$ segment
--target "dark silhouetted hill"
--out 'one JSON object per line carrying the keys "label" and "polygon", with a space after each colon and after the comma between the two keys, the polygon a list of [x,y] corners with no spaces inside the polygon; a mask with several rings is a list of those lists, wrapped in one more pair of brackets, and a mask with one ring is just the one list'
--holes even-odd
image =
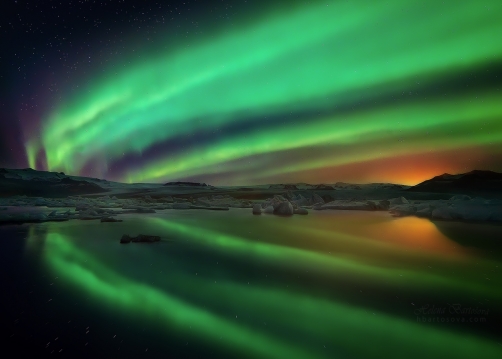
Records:
{"label": "dark silhouetted hill", "polygon": [[8,169],[0,168],[0,196],[10,196],[19,195],[49,197],[64,197],[72,195],[78,195],[100,193],[108,191],[94,182],[70,176],[66,176],[63,172],[51,172],[34,170],[30,168],[24,169]]}
{"label": "dark silhouetted hill", "polygon": [[453,193],[468,193],[472,194],[493,192],[502,193],[502,173],[484,170],[474,170],[467,173],[453,175],[446,173],[432,178],[416,185],[408,189],[407,191],[416,192],[430,192]]}

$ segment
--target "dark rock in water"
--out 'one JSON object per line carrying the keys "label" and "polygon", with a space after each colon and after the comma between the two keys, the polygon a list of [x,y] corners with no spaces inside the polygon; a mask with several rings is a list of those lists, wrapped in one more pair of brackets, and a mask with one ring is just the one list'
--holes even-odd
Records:
{"label": "dark rock in water", "polygon": [[124,234],[121,239],[119,243],[128,243],[132,242],[139,243],[151,243],[160,241],[160,236],[146,235],[140,234],[136,237],[132,237],[128,235]]}
{"label": "dark rock in water", "polygon": [[120,242],[121,243],[130,243],[132,239],[129,235],[125,235],[125,234],[121,237]]}
{"label": "dark rock in water", "polygon": [[282,202],[274,208],[274,214],[281,215],[293,215],[294,213],[293,207],[291,203],[287,201],[283,202]]}
{"label": "dark rock in water", "polygon": [[140,207],[135,210],[137,214],[138,213],[155,213],[157,212],[153,209]]}
{"label": "dark rock in water", "polygon": [[294,190],[298,190],[297,186],[292,184],[274,184],[269,186],[269,189],[277,189]]}
{"label": "dark rock in water", "polygon": [[321,190],[334,190],[334,187],[330,186],[331,185],[320,184],[319,185],[315,185],[314,188],[314,189]]}
{"label": "dark rock in water", "polygon": [[101,217],[101,222],[123,222],[123,220],[121,220],[109,217],[103,217],[102,219]]}
{"label": "dark rock in water", "polygon": [[229,207],[217,206],[219,207],[211,206],[204,206],[192,205],[188,208],[191,209],[197,209],[219,211],[228,211],[229,209]]}
{"label": "dark rock in water", "polygon": [[416,213],[416,207],[408,204],[400,204],[402,205],[398,205],[391,207],[389,211],[393,216],[398,217],[403,216],[412,215]]}
{"label": "dark rock in water", "polygon": [[377,209],[388,210],[390,206],[390,201],[386,200],[380,200],[379,203],[379,208]]}
{"label": "dark rock in water", "polygon": [[267,206],[262,210],[262,213],[271,214],[275,213],[274,212],[274,207],[271,205]]}
{"label": "dark rock in water", "polygon": [[308,210],[303,208],[296,208],[298,209],[294,209],[294,214],[305,215],[309,214],[308,213]]}
{"label": "dark rock in water", "polygon": [[409,204],[409,201],[405,198],[401,196],[402,197],[393,198],[389,200],[389,204],[392,205],[398,205]]}
{"label": "dark rock in water", "polygon": [[324,200],[325,203],[333,201],[335,198],[334,196],[328,195],[324,195],[320,197]]}
{"label": "dark rock in water", "polygon": [[323,204],[325,203],[323,199],[318,194],[314,193],[311,198],[311,203],[312,205],[319,204]]}
{"label": "dark rock in water", "polygon": [[99,216],[88,215],[85,215],[78,217],[78,219],[83,220],[99,220],[103,217]]}
{"label": "dark rock in water", "polygon": [[202,198],[198,198],[194,201],[194,205],[198,206],[209,207],[211,206],[211,204],[207,197],[200,197]]}
{"label": "dark rock in water", "polygon": [[253,214],[257,214],[258,215],[262,213],[261,206],[260,204],[255,204],[254,206],[253,204],[252,212]]}
{"label": "dark rock in water", "polygon": [[307,198],[303,197],[300,193],[300,195],[298,195],[297,199],[292,201],[294,203],[299,206],[306,206],[310,204],[310,202]]}
{"label": "dark rock in water", "polygon": [[390,205],[390,201],[386,200],[367,200],[366,203],[368,207],[368,210],[389,210]]}

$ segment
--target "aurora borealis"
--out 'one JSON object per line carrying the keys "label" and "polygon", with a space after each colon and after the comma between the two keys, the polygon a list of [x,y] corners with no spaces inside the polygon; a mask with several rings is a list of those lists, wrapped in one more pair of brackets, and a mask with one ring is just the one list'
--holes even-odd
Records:
{"label": "aurora borealis", "polygon": [[[501,1],[360,1],[277,2],[246,14],[245,4],[235,4],[235,19],[230,23],[215,21],[202,33],[174,39],[169,31],[157,26],[159,41],[153,46],[144,46],[137,57],[113,58],[105,64],[88,65],[88,72],[68,79],[66,84],[73,90],[58,94],[39,116],[20,123],[24,137],[24,158],[17,163],[39,169],[94,176],[126,182],[157,182],[187,179],[219,184],[256,184],[282,182],[389,182],[413,184],[444,172],[464,172],[474,169],[502,170],[502,95],[500,91],[500,67],[502,60]],[[131,35],[124,47],[137,48],[143,37]],[[198,13],[199,17],[211,18],[214,14]]]}

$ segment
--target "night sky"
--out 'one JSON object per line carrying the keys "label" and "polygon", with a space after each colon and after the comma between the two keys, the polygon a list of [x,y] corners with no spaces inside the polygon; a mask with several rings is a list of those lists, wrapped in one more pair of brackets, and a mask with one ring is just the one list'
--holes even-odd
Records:
{"label": "night sky", "polygon": [[315,183],[352,182],[388,182],[414,184],[444,172],[455,173],[479,169],[502,171],[502,0],[339,1],[89,1],[2,1],[0,5],[1,22],[0,167],[42,169],[129,182],[161,182],[169,180],[190,180],[225,185],[301,182]]}

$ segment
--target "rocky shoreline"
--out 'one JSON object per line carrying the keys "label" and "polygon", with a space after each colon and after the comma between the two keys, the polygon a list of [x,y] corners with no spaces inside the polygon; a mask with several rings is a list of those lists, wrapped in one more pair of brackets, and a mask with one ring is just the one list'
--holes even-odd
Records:
{"label": "rocky shoreline", "polygon": [[[502,222],[502,200],[489,200],[479,197],[472,198],[465,195],[454,195],[450,199],[418,200],[409,200],[401,196],[382,200],[350,199],[338,199],[326,201],[315,192],[306,195],[288,190],[282,194],[263,200],[241,200],[228,195],[217,195],[183,198],[168,196],[153,198],[149,195],[132,198],[120,198],[107,196],[95,197],[70,196],[66,198],[51,198],[19,196],[0,199],[0,224],[38,223],[52,221],[65,221],[73,219],[84,220],[99,220],[103,222],[119,222],[123,220],[114,218],[122,214],[135,213],[140,214],[155,213],[159,210],[206,210],[227,211],[231,208],[250,208],[253,215],[272,214],[281,216],[306,215],[312,210],[349,210],[372,211],[387,211],[394,217],[411,216],[428,218],[435,220]],[[46,213],[33,207],[60,208],[69,208],[64,211],[54,210]]]}
{"label": "rocky shoreline", "polygon": [[456,195],[447,200],[408,200],[403,197],[392,198],[387,200],[370,200],[350,199],[336,200],[325,203],[321,197],[315,197],[315,203],[309,207],[307,200],[301,196],[294,197],[289,200],[282,196],[277,196],[253,207],[252,214],[270,213],[282,215],[307,214],[299,211],[308,209],[317,210],[350,210],[373,211],[388,211],[393,217],[414,216],[436,220],[449,220],[485,222],[495,222],[502,223],[502,200],[489,200],[479,197],[472,198],[466,195]]}

